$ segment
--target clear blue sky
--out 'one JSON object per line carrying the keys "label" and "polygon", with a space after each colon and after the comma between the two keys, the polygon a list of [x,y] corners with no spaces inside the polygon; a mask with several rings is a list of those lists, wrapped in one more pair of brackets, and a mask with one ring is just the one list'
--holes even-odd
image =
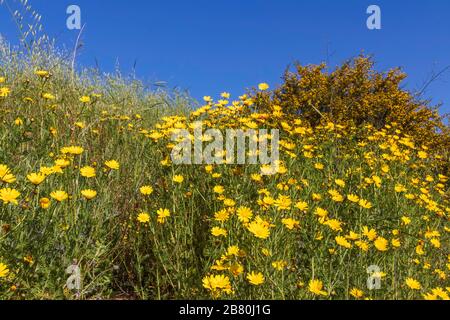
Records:
{"label": "clear blue sky", "polygon": [[[375,55],[378,70],[382,70],[400,65],[410,75],[404,86],[412,90],[420,88],[433,71],[437,72],[450,64],[450,1],[446,0],[343,0],[339,1],[329,0],[178,0],[168,1],[140,0],[118,1],[88,0],[29,0],[43,16],[43,23],[48,34],[57,38],[60,43],[72,47],[78,32],[66,30],[66,7],[71,4],[80,5],[82,12],[82,22],[87,24],[83,37],[84,46],[79,61],[84,66],[95,66],[97,60],[103,71],[111,71],[118,60],[124,73],[131,72],[134,62],[139,78],[150,81],[167,81],[170,87],[177,87],[188,90],[196,99],[206,95],[216,96],[224,90],[236,95],[243,93],[245,89],[266,81],[272,86],[277,85],[286,66],[296,60],[306,64],[319,63],[327,59],[327,49],[331,64],[335,65],[362,52]],[[450,72],[431,86],[426,94],[436,103],[444,102],[443,111],[450,112]],[[382,31],[369,31],[366,26],[366,9],[371,4],[380,5],[382,12]],[[16,31],[4,8],[0,7],[0,32],[13,40],[16,36]]]}

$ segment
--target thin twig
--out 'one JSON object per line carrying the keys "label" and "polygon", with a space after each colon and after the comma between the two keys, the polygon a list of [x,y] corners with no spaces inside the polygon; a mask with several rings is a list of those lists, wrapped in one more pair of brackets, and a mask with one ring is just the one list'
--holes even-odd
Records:
{"label": "thin twig", "polygon": [[416,96],[421,97],[425,92],[429,86],[441,76],[447,71],[450,70],[450,65],[449,65],[436,74],[432,75],[431,79],[425,83],[423,87]]}
{"label": "thin twig", "polygon": [[75,72],[75,64],[79,43],[81,36],[86,24],[83,24],[82,28],[80,30],[79,34],[78,34],[74,49],[72,61],[71,65],[72,71],[72,76],[74,76]]}

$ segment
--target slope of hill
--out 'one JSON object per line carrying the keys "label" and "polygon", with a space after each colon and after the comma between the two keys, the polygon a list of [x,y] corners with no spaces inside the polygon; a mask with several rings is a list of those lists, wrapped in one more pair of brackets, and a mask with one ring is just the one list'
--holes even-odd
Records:
{"label": "slope of hill", "polygon": [[[128,298],[167,299],[181,298],[300,299],[448,299],[450,289],[448,279],[450,267],[448,178],[442,170],[447,160],[424,141],[420,143],[398,123],[390,121],[379,127],[365,123],[351,124],[324,118],[313,126],[304,115],[290,112],[280,105],[270,104],[258,109],[253,96],[244,95],[233,101],[225,92],[218,102],[206,96],[203,106],[192,112],[193,102],[186,96],[145,90],[141,82],[90,72],[74,73],[69,63],[52,49],[21,56],[4,44],[1,48],[0,85],[0,298],[14,299],[45,298],[112,298],[125,294]],[[195,142],[196,137],[204,148],[232,129],[250,130],[250,141],[279,138],[280,157],[274,168],[263,164],[236,164],[227,157],[227,148],[212,148],[215,164],[177,164],[173,154],[180,142]],[[261,150],[245,150],[245,156],[261,155]],[[257,94],[263,94],[269,88],[262,83]],[[188,133],[177,141],[173,135]],[[200,123],[204,130],[197,134]]]}

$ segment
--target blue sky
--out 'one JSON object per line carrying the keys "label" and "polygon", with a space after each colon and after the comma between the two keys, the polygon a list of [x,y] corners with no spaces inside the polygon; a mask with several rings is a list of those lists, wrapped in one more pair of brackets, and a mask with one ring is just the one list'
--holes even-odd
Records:
{"label": "blue sky", "polygon": [[[72,47],[78,32],[66,29],[66,8],[71,4],[79,5],[86,28],[83,37],[84,47],[78,62],[85,66],[96,66],[96,60],[103,71],[112,71],[118,60],[123,73],[130,73],[135,63],[138,77],[149,82],[166,81],[169,87],[177,87],[189,91],[196,99],[206,95],[218,96],[222,91],[228,91],[236,96],[261,82],[267,82],[273,87],[280,83],[280,77],[288,64],[297,60],[304,64],[319,63],[328,59],[333,67],[362,52],[375,55],[378,70],[383,70],[400,65],[410,75],[404,84],[407,89],[414,90],[420,88],[433,72],[438,72],[450,64],[450,0],[370,0],[347,0],[343,1],[321,0],[191,0],[156,1],[152,0],[106,1],[98,0],[30,0],[31,4],[43,15],[43,23],[48,34],[56,38],[61,45]],[[443,112],[450,112],[450,71],[430,86],[426,94],[435,103],[444,102]],[[368,30],[366,26],[366,8],[372,4],[380,5],[382,12],[382,30]],[[17,32],[5,9],[0,6],[0,31],[11,40],[17,38]]]}

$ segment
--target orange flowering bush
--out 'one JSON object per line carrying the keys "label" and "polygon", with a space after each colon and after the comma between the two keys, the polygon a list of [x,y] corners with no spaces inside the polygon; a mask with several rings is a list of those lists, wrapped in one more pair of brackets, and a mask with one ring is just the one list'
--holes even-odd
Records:
{"label": "orange flowering bush", "polygon": [[435,150],[446,154],[450,147],[450,139],[449,128],[444,123],[436,108],[430,107],[426,101],[419,100],[411,93],[401,88],[401,83],[407,76],[399,69],[394,69],[387,72],[379,72],[374,69],[374,63],[371,58],[360,56],[343,64],[330,72],[325,64],[304,66],[296,63],[294,71],[285,71],[282,86],[271,91],[255,91],[252,97],[255,103],[255,110],[267,112],[278,105],[285,114],[293,116],[299,115],[313,126],[325,123],[330,121],[336,124],[344,124],[357,125],[370,124],[377,128],[381,128],[388,124],[393,122],[397,123],[404,133],[412,136],[419,143],[425,143]]}

